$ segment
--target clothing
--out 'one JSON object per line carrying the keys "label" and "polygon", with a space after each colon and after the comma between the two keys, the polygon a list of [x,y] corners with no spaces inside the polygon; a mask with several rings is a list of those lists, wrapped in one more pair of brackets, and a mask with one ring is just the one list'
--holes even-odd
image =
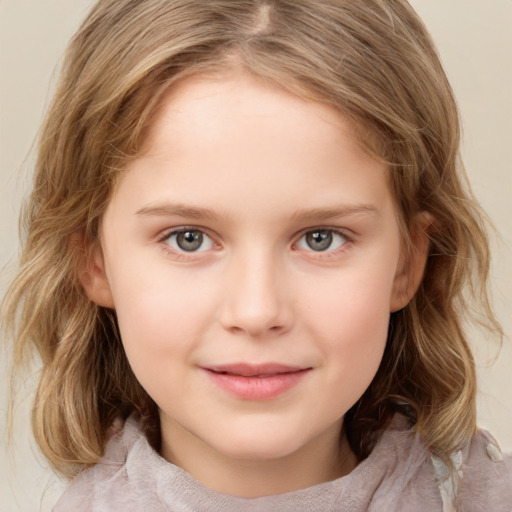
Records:
{"label": "clothing", "polygon": [[[296,512],[428,512],[443,511],[443,503],[436,476],[442,472],[442,464],[431,456],[421,443],[418,436],[411,432],[403,417],[395,418],[390,427],[386,430],[368,458],[363,461],[348,475],[333,481],[285,494],[256,498],[242,498],[221,494],[205,487],[184,471],[160,457],[150,446],[135,419],[129,418],[121,431],[113,435],[102,460],[95,466],[83,472],[75,479],[54,508],[54,512]],[[512,456],[503,456],[494,440],[486,431],[479,431],[468,446],[459,455],[462,478],[458,485],[457,512],[512,512]],[[448,504],[444,509],[451,512]]]}

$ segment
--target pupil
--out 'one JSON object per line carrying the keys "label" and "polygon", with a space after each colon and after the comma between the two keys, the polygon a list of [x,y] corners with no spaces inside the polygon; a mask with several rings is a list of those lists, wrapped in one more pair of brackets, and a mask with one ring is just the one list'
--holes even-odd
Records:
{"label": "pupil", "polygon": [[314,231],[316,232],[311,232],[306,235],[306,243],[312,250],[317,251],[323,251],[327,249],[331,246],[333,237],[331,231]]}
{"label": "pupil", "polygon": [[198,249],[201,247],[203,240],[203,234],[199,231],[185,231],[178,234],[176,240],[177,244],[182,250],[190,252]]}

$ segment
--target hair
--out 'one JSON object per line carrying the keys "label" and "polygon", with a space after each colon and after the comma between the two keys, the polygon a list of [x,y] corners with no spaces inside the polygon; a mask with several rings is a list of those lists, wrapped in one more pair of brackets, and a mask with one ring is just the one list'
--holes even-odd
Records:
{"label": "hair", "polygon": [[31,418],[36,439],[45,456],[59,472],[71,477],[84,467],[96,463],[104,450],[113,420],[136,411],[155,424],[156,406],[135,378],[123,350],[114,311],[97,306],[88,299],[78,279],[78,267],[85,247],[74,242],[78,234],[89,245],[98,240],[98,226],[114,187],[128,160],[136,156],[162,98],[177,81],[191,75],[240,69],[293,94],[331,106],[352,122],[357,139],[369,153],[387,163],[405,246],[411,250],[409,227],[415,214],[429,211],[434,218],[429,234],[430,250],[424,277],[416,294],[405,308],[391,315],[388,339],[382,363],[369,388],[345,416],[345,428],[351,448],[360,459],[366,457],[397,408],[410,413],[415,430],[433,453],[445,459],[470,439],[476,429],[475,366],[463,327],[465,313],[475,301],[491,331],[501,332],[490,307],[487,289],[489,253],[482,213],[470,191],[459,156],[459,119],[454,97],[431,38],[418,16],[405,0],[99,0],[68,46],[60,80],[40,135],[33,190],[23,213],[24,245],[18,273],[3,302],[3,313],[9,336],[14,339],[14,373],[37,351],[41,360],[41,375]]}

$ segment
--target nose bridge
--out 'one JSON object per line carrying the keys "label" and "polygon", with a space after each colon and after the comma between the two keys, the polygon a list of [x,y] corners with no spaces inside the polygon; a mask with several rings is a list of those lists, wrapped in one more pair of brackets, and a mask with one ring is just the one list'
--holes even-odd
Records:
{"label": "nose bridge", "polygon": [[260,247],[255,250],[246,249],[238,251],[232,255],[229,265],[229,275],[226,283],[225,296],[222,314],[222,322],[225,328],[234,332],[244,332],[251,336],[258,336],[272,332],[276,333],[285,331],[290,327],[291,319],[291,305],[287,299],[288,291],[286,274],[283,263],[277,255],[270,249]]}

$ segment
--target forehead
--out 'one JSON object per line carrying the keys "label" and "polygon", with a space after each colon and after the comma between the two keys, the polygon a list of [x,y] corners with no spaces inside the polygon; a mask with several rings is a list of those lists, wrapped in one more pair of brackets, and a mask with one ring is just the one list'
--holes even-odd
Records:
{"label": "forehead", "polygon": [[[215,76],[193,76],[175,84],[162,101],[154,117],[139,155],[128,166],[126,175],[140,198],[147,194],[148,200],[164,202],[170,198],[175,202],[191,201],[202,207],[217,200],[232,208],[249,204],[258,198],[264,198],[268,207],[289,203],[297,209],[307,198],[312,209],[322,207],[326,203],[347,204],[353,201],[385,203],[390,198],[385,166],[367,154],[357,142],[352,124],[336,110],[318,102],[309,101],[269,85],[246,73],[232,73]],[[179,190],[186,191],[186,197],[172,197]]]}
{"label": "forehead", "polygon": [[[218,130],[223,121],[222,129],[226,131],[232,126],[232,137],[241,132],[240,127],[248,128],[259,123],[271,123],[285,132],[292,127],[298,132],[301,128],[305,135],[309,125],[304,121],[318,120],[326,127],[344,131],[349,137],[355,132],[352,126],[348,126],[348,119],[339,114],[335,109],[326,105],[319,101],[308,100],[300,94],[296,94],[265,81],[242,69],[228,68],[217,73],[197,74],[179,80],[170,87],[157,108],[145,137],[141,153],[155,150],[172,131],[179,136],[186,127],[186,135],[196,131],[204,134],[209,130]],[[332,135],[333,130],[329,129],[317,134],[320,138]],[[236,119],[236,126],[232,123]]]}

